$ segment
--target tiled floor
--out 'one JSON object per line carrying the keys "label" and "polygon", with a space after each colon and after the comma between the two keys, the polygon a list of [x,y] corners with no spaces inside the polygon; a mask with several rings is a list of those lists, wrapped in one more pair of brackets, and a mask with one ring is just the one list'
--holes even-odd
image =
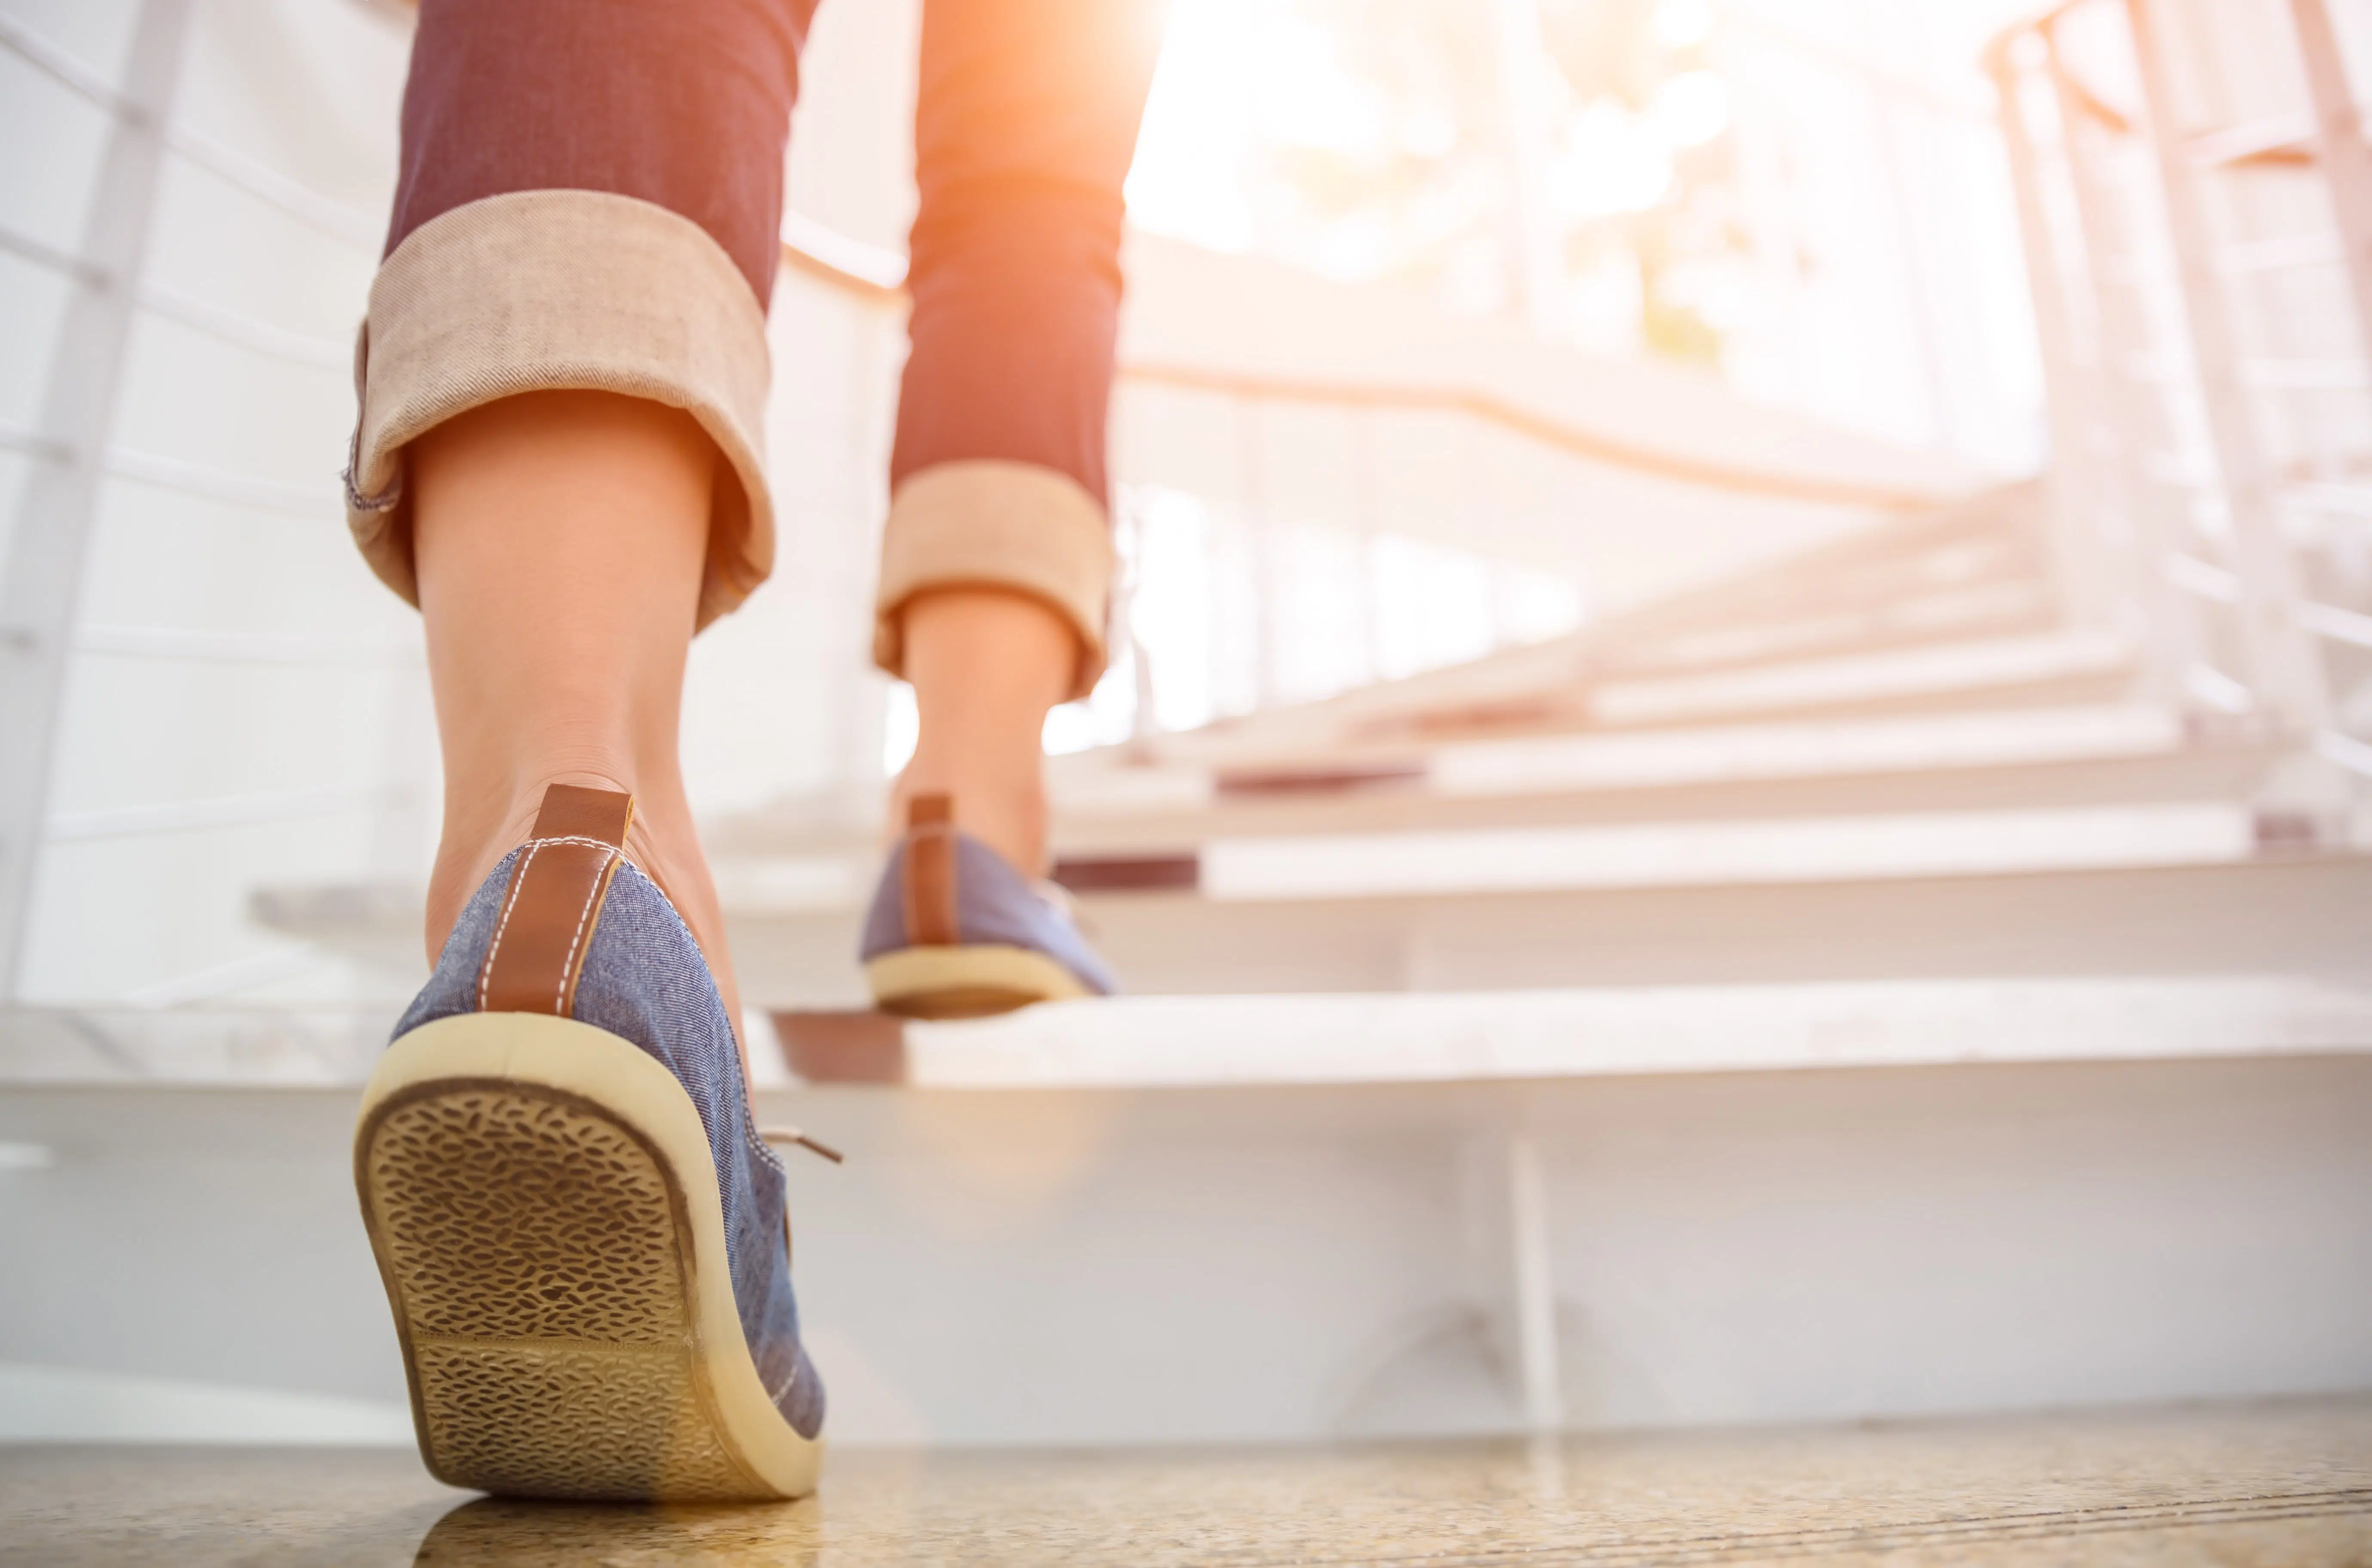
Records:
{"label": "tiled floor", "polygon": [[818,1500],[770,1508],[603,1509],[476,1499],[436,1486],[404,1453],[0,1449],[0,1562],[10,1563],[435,1563],[1115,1564],[1142,1568],[1389,1562],[1451,1568],[1815,1562],[1832,1565],[2206,1564],[2272,1568],[2372,1563],[2372,1399],[1845,1428],[1385,1446],[1343,1449],[915,1454],[872,1450],[835,1455]]}

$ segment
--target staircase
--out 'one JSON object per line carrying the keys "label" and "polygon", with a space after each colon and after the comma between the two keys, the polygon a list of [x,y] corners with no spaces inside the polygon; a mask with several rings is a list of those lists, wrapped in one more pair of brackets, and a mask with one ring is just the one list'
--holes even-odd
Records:
{"label": "staircase", "polygon": [[[2024,484],[1924,511],[1535,646],[1339,697],[1056,761],[1060,872],[1135,994],[972,1023],[902,1025],[861,1012],[850,952],[878,855],[872,835],[791,806],[711,824],[715,858],[759,1051],[760,1116],[805,1125],[849,1153],[846,1167],[794,1168],[803,1297],[843,1445],[1262,1442],[1859,1417],[2325,1391],[2372,1379],[2361,1234],[2372,1219],[2372,991],[2365,983],[2372,861],[2289,828],[2277,805],[2296,744],[2245,723],[2205,720],[2157,687],[2139,649],[2061,612],[2038,487]],[[338,1191],[350,1089],[175,1086],[192,1063],[305,1057],[284,1039],[196,1040],[205,1021],[95,1014],[52,1030],[50,1061],[102,1040],[140,1082],[21,1090],[0,1118],[0,1141],[80,1152],[46,1175],[57,1199],[0,1219],[0,1248],[58,1250],[41,1229],[136,1187],[143,1220],[83,1255],[89,1267],[220,1275],[227,1225],[245,1269],[315,1281],[288,1314],[254,1319],[227,1281],[176,1307],[170,1332],[222,1387],[180,1388],[181,1404],[249,1424],[295,1353],[327,1414],[278,1417],[280,1437],[402,1425],[368,1262]],[[412,935],[405,900],[318,888],[260,898],[261,917],[354,951],[400,953]],[[88,1328],[36,1304],[14,1337],[45,1364],[111,1365]],[[309,1059],[358,1072],[369,1032],[325,1019]]]}
{"label": "staircase", "polygon": [[[2221,410],[2237,371],[2155,341],[2079,342],[2061,293],[2134,285],[2142,263],[2052,250],[2053,196],[2028,213],[2058,460],[2048,475],[2006,485],[1634,366],[1582,367],[1515,327],[1378,308],[1333,285],[1140,242],[1132,298],[1203,300],[1131,328],[1118,412],[1137,481],[1202,484],[1255,526],[1266,494],[1378,495],[1381,527],[1442,544],[1482,527],[1511,560],[1622,520],[1734,563],[1552,642],[1053,761],[1056,870],[1133,994],[974,1023],[903,1026],[862,1011],[855,929],[879,865],[878,691],[860,674],[864,549],[853,526],[703,643],[701,660],[740,661],[742,714],[782,722],[781,671],[822,672],[791,751],[836,752],[796,796],[704,822],[746,997],[761,1120],[808,1125],[851,1159],[793,1168],[802,1298],[843,1445],[1256,1442],[1880,1417],[2372,1387],[2371,825],[2348,772],[2372,772],[2372,589],[2347,519],[2367,515],[2361,419],[2296,421],[2320,446],[2240,465],[2228,416],[2203,450],[2194,410],[2141,419],[2125,370]],[[333,861],[304,848],[288,814],[421,807],[425,703],[386,644],[261,633],[224,631],[85,628],[90,649],[310,675],[332,655],[387,675],[386,750],[414,773],[300,791],[206,785],[178,813],[94,798],[46,829],[142,896],[43,905],[72,947],[134,952],[125,920],[259,928],[274,951],[158,963],[158,982],[0,1016],[0,1257],[45,1260],[0,1298],[0,1416],[29,1388],[83,1425],[0,1428],[0,1435],[339,1440],[408,1430],[400,1371],[349,1193],[352,1095],[421,968],[405,841]],[[776,321],[844,354],[785,390],[785,516],[868,517],[896,315],[895,267],[790,246]],[[1998,51],[2015,177],[2128,173],[2142,119],[2111,115],[2027,29]],[[341,668],[302,707],[260,677],[219,707],[335,762],[357,681]],[[1436,502],[1513,443],[1548,502],[1474,517]],[[1331,476],[1260,417],[1351,413],[1377,470]],[[351,995],[271,991],[310,951],[358,961]],[[265,571],[222,570],[263,611],[315,602]],[[236,831],[248,841],[159,857],[138,834]],[[89,1412],[162,1406],[180,1425],[90,1424]],[[2072,119],[2029,114],[2064,87]],[[308,375],[345,363],[325,338]]]}
{"label": "staircase", "polygon": [[[1134,990],[1163,993],[1503,990],[1532,987],[2116,973],[2280,972],[2359,976],[2354,932],[2372,912],[2372,868],[2347,846],[2319,842],[2282,800],[2296,746],[2261,726],[2201,714],[2157,687],[2134,642],[2061,613],[2041,485],[2018,483],[1937,507],[1531,647],[1339,696],[1053,761],[1056,870]],[[870,839],[803,830],[787,811],[718,824],[719,873],[743,962],[762,994],[832,995],[875,853]]]}

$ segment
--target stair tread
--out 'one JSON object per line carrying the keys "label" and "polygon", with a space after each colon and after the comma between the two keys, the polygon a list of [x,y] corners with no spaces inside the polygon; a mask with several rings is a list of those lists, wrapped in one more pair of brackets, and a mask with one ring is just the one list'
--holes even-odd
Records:
{"label": "stair tread", "polygon": [[[1799,814],[1796,799],[1818,784],[1889,788],[1921,798],[1924,781],[1982,778],[2003,803],[2050,804],[2066,790],[2072,767],[2107,768],[2137,801],[2180,794],[2245,799],[2274,750],[2263,745],[2190,743],[2180,714],[2161,707],[2121,703],[1808,722],[1697,726],[1645,732],[1530,737],[1447,743],[1420,751],[1379,750],[1262,772],[1216,771],[1180,764],[1134,766],[1081,761],[1050,770],[1058,849],[1137,840],[1187,844],[1234,830],[1273,830],[1301,821],[1315,827],[1406,825],[1481,819],[1493,810],[1519,812],[1518,820],[1613,810],[1628,818],[1653,818],[1669,799],[1679,816],[1701,815],[1687,792],[1727,799],[1730,815]],[[762,836],[763,817],[744,820]]]}
{"label": "stair tread", "polygon": [[1994,1063],[2161,1059],[2372,1051],[2372,992],[2289,976],[2191,979],[1953,980],[1458,993],[1121,998],[1041,1006],[999,1018],[903,1027],[905,1084],[926,1088],[1133,1088],[1494,1080]]}

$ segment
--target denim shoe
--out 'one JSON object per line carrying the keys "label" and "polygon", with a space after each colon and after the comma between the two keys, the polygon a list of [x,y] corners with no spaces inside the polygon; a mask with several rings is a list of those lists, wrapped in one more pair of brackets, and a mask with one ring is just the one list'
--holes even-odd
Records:
{"label": "denim shoe", "polygon": [[983,843],[954,829],[949,798],[935,795],[912,801],[908,833],[890,857],[868,913],[860,953],[877,1005],[883,1011],[924,1018],[974,1016],[1008,1011],[1037,1002],[1113,993],[1118,988],[1108,968],[1080,935],[1064,907]]}
{"label": "denim shoe", "polygon": [[355,1171],[364,1215],[398,1325],[420,1446],[430,1472],[448,1483],[515,1495],[626,1500],[787,1499],[814,1488],[824,1393],[802,1346],[790,1275],[785,1172],[753,1127],[732,1024],[698,947],[663,892],[621,853],[633,802],[610,792],[555,786],[547,793],[530,841],[503,860],[471,900],[367,1086],[356,1130]]}

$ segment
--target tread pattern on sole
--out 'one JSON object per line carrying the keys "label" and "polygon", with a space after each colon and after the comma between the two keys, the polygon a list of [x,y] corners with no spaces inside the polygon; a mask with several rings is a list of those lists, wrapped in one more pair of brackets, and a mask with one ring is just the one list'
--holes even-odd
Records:
{"label": "tread pattern on sole", "polygon": [[453,1082],[418,1086],[378,1109],[363,1131],[366,1209],[398,1317],[428,1466],[444,1481],[512,1495],[583,1498],[730,1499],[773,1495],[730,1452],[720,1432],[699,1363],[691,1253],[680,1194],[662,1163],[640,1137],[585,1100],[541,1085]]}

